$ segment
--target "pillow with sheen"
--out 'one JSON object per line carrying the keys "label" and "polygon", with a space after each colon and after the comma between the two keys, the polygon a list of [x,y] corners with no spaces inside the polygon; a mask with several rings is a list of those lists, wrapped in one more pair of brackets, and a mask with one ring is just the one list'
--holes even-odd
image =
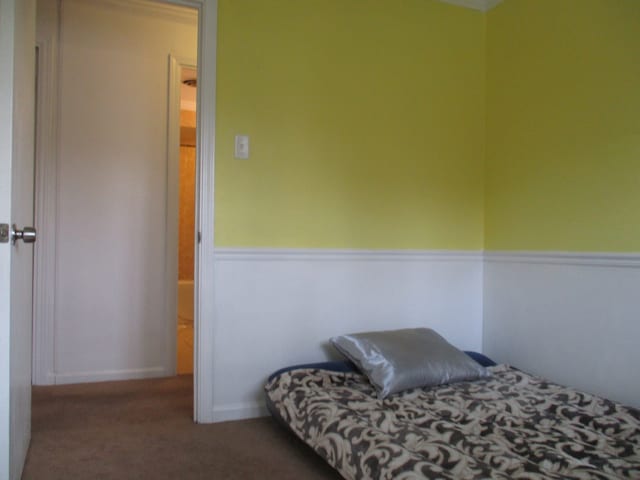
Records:
{"label": "pillow with sheen", "polygon": [[366,375],[378,392],[378,397],[382,399],[394,393],[409,389],[480,379],[491,375],[487,370],[464,353],[453,346],[431,328],[415,328],[389,331],[365,332],[334,337],[330,340],[337,350],[357,365],[361,372]]}

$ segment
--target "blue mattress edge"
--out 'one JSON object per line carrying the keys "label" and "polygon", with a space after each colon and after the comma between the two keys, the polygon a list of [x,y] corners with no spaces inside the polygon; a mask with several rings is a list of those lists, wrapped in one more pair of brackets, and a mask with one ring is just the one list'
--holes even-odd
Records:
{"label": "blue mattress edge", "polygon": [[[330,361],[302,364],[284,367],[274,372],[268,377],[268,381],[270,381],[277,376],[293,370],[304,369],[319,369],[338,372],[357,372],[358,370],[355,364],[348,360],[340,360],[338,361]],[[493,360],[481,353],[472,351],[463,352],[484,367],[495,366],[496,364]]]}

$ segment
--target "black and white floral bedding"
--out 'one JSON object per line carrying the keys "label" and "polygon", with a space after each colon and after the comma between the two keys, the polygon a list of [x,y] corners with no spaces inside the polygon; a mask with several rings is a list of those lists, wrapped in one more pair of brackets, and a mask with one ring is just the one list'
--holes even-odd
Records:
{"label": "black and white floral bedding", "polygon": [[378,400],[374,389],[364,376],[357,373],[341,373],[315,369],[295,370],[276,376],[266,386],[267,395],[290,428],[347,479],[597,479],[640,478],[640,411],[594,396],[554,384],[504,365],[489,368],[493,375],[486,379],[437,387],[411,390]]}

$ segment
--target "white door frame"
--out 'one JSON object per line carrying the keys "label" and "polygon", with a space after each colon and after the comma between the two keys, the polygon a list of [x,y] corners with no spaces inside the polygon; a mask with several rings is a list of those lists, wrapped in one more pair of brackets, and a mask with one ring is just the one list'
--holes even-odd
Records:
{"label": "white door frame", "polygon": [[194,8],[198,10],[198,74],[196,125],[196,237],[200,239],[195,252],[194,293],[194,417],[197,423],[213,423],[213,385],[214,381],[213,354],[215,322],[214,259],[214,198],[216,98],[217,26],[218,0],[155,0],[155,1]]}
{"label": "white door frame", "polygon": [[57,197],[57,143],[58,29],[58,13],[57,2],[50,1],[45,3],[39,1],[38,8],[46,8],[46,12],[39,11],[39,16],[45,15],[51,20],[40,25],[36,28],[38,53],[37,62],[38,81],[36,100],[37,104],[36,129],[35,181],[35,226],[38,232],[38,240],[35,245],[34,258],[32,383],[38,385],[49,385],[55,383],[54,370],[54,317],[55,309]]}
{"label": "white door frame", "polygon": [[214,247],[214,196],[216,104],[216,81],[218,6],[218,0],[184,0],[193,5],[197,5],[199,11],[198,46],[198,72],[199,86],[197,94],[196,203],[196,222],[199,240],[199,247],[196,251],[196,265],[194,293],[195,300],[194,323],[194,415],[197,423],[209,423],[213,421],[214,375],[214,329],[216,321],[215,312]]}
{"label": "white door frame", "polygon": [[[213,344],[215,322],[214,281],[214,186],[215,152],[216,66],[217,42],[217,0],[151,0],[155,2],[193,8],[198,11],[198,68],[196,154],[196,238],[200,239],[195,252],[194,297],[194,418],[197,423],[209,423],[213,421]],[[55,178],[57,151],[55,126],[57,118],[47,118],[45,122],[49,127],[38,132],[41,150],[37,153],[48,152],[48,162],[37,162],[36,182],[38,213],[36,223],[42,235],[38,243],[40,249],[35,257],[36,274],[34,280],[34,384],[49,384],[53,382],[54,364],[53,325],[55,276],[56,206],[56,182]],[[49,76],[52,81],[45,83],[39,93],[38,107],[46,105],[50,112],[55,112],[55,101],[58,89],[57,33],[50,36],[49,41],[39,41],[41,74]],[[46,174],[50,181],[43,182]],[[43,189],[45,183],[50,186]]]}

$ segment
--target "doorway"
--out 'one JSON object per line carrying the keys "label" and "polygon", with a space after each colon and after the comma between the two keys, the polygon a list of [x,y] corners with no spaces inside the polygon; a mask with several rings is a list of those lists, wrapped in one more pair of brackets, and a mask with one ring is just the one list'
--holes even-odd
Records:
{"label": "doorway", "polygon": [[197,117],[196,113],[197,83],[197,69],[191,64],[187,66],[180,64],[180,72],[176,77],[180,78],[180,113],[179,117],[180,129],[179,176],[178,260],[177,307],[178,314],[177,325],[177,372],[179,374],[193,374],[194,344],[194,293],[195,213],[196,147],[196,131]]}
{"label": "doorway", "polygon": [[[162,37],[159,28],[139,23],[145,3],[154,10],[144,21],[169,24],[169,17],[178,17],[178,27],[184,31],[190,21],[196,30],[191,42],[194,48],[183,56],[198,56],[198,14],[207,13],[204,2],[178,2],[196,5],[196,10],[155,2],[90,2],[62,0],[63,7],[40,32],[39,45],[42,83],[39,89],[42,139],[36,178],[42,246],[36,258],[41,267],[35,281],[34,384],[53,384],[116,380],[171,375],[176,373],[177,271],[171,272],[171,262],[162,261],[174,235],[177,243],[178,228],[162,210],[167,203],[157,192],[166,191],[168,168],[161,163],[167,161],[167,124],[154,121],[167,115],[168,108],[152,96],[157,82],[166,81],[166,51],[163,55],[161,75],[142,81],[137,74],[152,66],[151,55],[136,56],[130,45],[139,45],[141,37],[156,46]],[[116,45],[104,49],[101,42],[109,35],[109,22],[118,22]],[[49,15],[58,6],[58,1],[41,0],[38,6]],[[103,54],[110,60],[122,53],[117,71],[98,55]],[[199,308],[193,309],[191,332],[197,331]],[[139,106],[151,106],[154,114],[144,117]],[[152,144],[139,139],[143,136],[163,139]],[[194,199],[202,183],[194,178]],[[192,264],[198,261],[198,252],[192,252]],[[194,166],[199,158],[192,145]],[[91,29],[91,18],[101,18]],[[150,166],[144,163],[151,157],[156,163]],[[95,115],[96,106],[107,109]],[[206,173],[211,165],[199,167]],[[167,86],[160,88],[166,96]],[[194,389],[199,390],[196,377]]]}

